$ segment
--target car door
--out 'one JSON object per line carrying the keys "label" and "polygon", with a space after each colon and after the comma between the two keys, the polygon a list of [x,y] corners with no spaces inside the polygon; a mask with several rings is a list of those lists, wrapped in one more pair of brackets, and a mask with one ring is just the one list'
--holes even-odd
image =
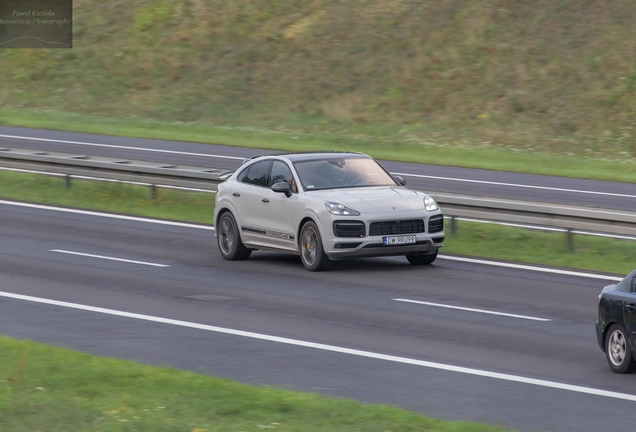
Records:
{"label": "car door", "polygon": [[232,199],[233,203],[237,209],[242,239],[244,244],[250,246],[263,246],[262,212],[261,207],[264,192],[268,190],[267,186],[269,182],[269,173],[271,164],[271,160],[266,160],[253,163],[237,176],[237,182],[232,194]]}
{"label": "car door", "polygon": [[[284,162],[279,160],[275,160],[272,165],[268,188],[264,193],[261,207],[262,211],[262,225],[264,233],[263,241],[265,246],[288,250],[296,250],[296,233],[295,220],[300,208],[303,206],[297,190],[297,183],[288,165]],[[272,191],[271,186],[276,183],[282,181],[287,182],[291,188],[291,195],[287,196],[286,194]]]}
{"label": "car door", "polygon": [[626,331],[630,340],[632,344],[632,348],[633,352],[636,352],[636,275],[631,279],[630,292],[625,296],[624,301],[624,318],[626,327]]}

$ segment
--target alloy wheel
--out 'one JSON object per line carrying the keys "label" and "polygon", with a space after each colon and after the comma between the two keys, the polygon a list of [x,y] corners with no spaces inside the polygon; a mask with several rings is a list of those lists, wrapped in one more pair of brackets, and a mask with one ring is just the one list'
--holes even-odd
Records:
{"label": "alloy wheel", "polygon": [[611,333],[608,344],[609,356],[611,362],[616,366],[620,366],[624,362],[627,351],[627,346],[624,334],[620,330],[616,330]]}
{"label": "alloy wheel", "polygon": [[310,266],[316,263],[317,255],[317,251],[318,247],[317,234],[312,227],[306,227],[303,231],[302,238],[302,242],[301,253],[304,261]]}
{"label": "alloy wheel", "polygon": [[230,217],[224,217],[221,222],[218,235],[220,236],[220,240],[219,244],[223,254],[228,255],[232,253],[234,249],[235,245],[235,230],[233,222]]}

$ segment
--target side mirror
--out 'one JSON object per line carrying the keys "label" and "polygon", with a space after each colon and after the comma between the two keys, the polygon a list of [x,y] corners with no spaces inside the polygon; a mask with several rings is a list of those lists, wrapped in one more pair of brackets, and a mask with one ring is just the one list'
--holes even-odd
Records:
{"label": "side mirror", "polygon": [[406,185],[406,181],[403,177],[398,175],[395,175],[393,176],[395,180],[399,185],[404,186]]}
{"label": "side mirror", "polygon": [[288,183],[282,181],[276,183],[272,185],[271,190],[278,193],[283,193],[288,197],[290,197],[292,193],[291,192],[291,188]]}

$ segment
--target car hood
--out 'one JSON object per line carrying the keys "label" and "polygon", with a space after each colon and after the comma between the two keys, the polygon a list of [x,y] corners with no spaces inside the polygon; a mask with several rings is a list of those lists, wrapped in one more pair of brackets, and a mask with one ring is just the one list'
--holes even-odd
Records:
{"label": "car hood", "polygon": [[362,213],[375,212],[395,211],[418,210],[424,209],[424,204],[423,200],[426,195],[403,187],[384,186],[382,187],[365,187],[341,189],[333,189],[307,192],[307,194],[313,197],[320,198],[326,201],[336,202],[350,207]]}

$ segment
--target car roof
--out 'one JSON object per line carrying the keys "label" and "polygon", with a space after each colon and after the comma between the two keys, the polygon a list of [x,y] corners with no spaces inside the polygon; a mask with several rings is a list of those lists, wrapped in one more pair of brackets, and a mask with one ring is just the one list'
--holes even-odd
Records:
{"label": "car roof", "polygon": [[256,156],[246,159],[243,163],[259,158],[275,156],[283,157],[293,162],[304,161],[327,159],[330,155],[334,156],[352,158],[372,158],[368,155],[363,153],[355,152],[333,151],[309,151],[305,152],[292,152],[261,155]]}

